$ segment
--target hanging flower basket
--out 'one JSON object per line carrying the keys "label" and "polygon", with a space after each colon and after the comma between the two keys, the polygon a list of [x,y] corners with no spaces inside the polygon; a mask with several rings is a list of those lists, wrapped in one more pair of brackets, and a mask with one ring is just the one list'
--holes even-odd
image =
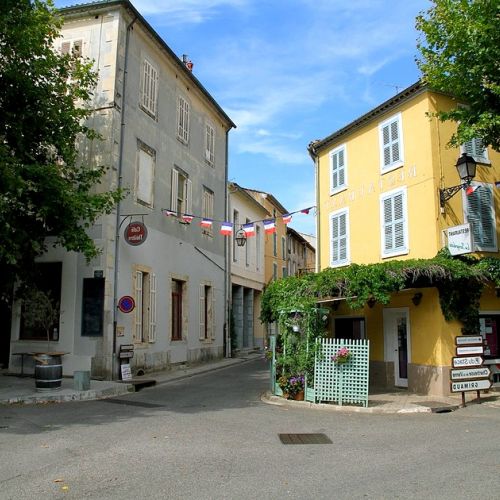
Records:
{"label": "hanging flower basket", "polygon": [[352,354],[347,347],[341,347],[337,352],[332,358],[332,361],[337,363],[340,364],[344,364],[348,362],[352,357]]}

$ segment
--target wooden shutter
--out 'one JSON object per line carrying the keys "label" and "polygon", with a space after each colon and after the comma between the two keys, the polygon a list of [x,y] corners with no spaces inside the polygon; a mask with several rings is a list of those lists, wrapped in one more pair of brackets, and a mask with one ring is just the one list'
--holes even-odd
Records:
{"label": "wooden shutter", "polygon": [[205,340],[205,306],[206,308],[205,299],[205,285],[200,283],[199,290],[199,340]]}
{"label": "wooden shutter", "polygon": [[61,45],[61,54],[64,55],[69,54],[71,50],[71,42],[69,41],[63,41]]}
{"label": "wooden shutter", "polygon": [[405,251],[407,246],[406,237],[406,217],[405,192],[399,192],[382,200],[383,226],[383,252],[384,254],[396,251]]}
{"label": "wooden shutter", "polygon": [[342,213],[332,217],[331,230],[331,250],[332,254],[331,257],[332,264],[338,264],[347,260],[347,213]]}
{"label": "wooden shutter", "polygon": [[393,208],[394,212],[393,216],[394,224],[394,249],[405,249],[405,231],[404,210],[404,206],[403,193],[398,193],[400,194],[395,195],[393,201]]}
{"label": "wooden shutter", "polygon": [[474,241],[474,250],[496,250],[497,246],[496,235],[495,215],[493,205],[493,194],[490,186],[480,185],[473,193],[466,195],[467,205],[467,221],[471,223]]}
{"label": "wooden shutter", "polygon": [[398,162],[400,160],[399,141],[399,135],[398,120],[394,120],[390,125],[391,137],[391,163]]}
{"label": "wooden shutter", "polygon": [[392,223],[393,219],[392,200],[391,198],[387,198],[383,200],[383,206],[384,228],[384,250],[387,252],[393,250],[393,228]]}
{"label": "wooden shutter", "polygon": [[399,118],[398,118],[388,123],[382,127],[382,137],[383,159],[383,163],[384,167],[389,166],[394,163],[399,162],[401,158],[399,130]]}
{"label": "wooden shutter", "polygon": [[211,295],[211,309],[209,317],[210,317],[211,323],[211,330],[210,335],[212,340],[216,340],[216,316],[215,311],[216,313],[215,304],[215,289],[212,287],[210,287]]}
{"label": "wooden shutter", "polygon": [[185,207],[185,211],[186,213],[191,215],[192,213],[192,181],[188,179],[186,179],[186,190]]}
{"label": "wooden shutter", "polygon": [[179,173],[176,169],[172,169],[171,193],[171,210],[177,212],[178,187],[178,177]]}
{"label": "wooden shutter", "polygon": [[389,125],[385,125],[382,130],[383,144],[383,162],[384,166],[386,166],[390,165],[391,161],[390,135],[390,129]]}
{"label": "wooden shutter", "polygon": [[135,333],[134,337],[136,342],[142,342],[143,339],[142,332],[143,302],[143,273],[140,271],[136,271],[135,278],[135,293],[136,297],[135,320]]}
{"label": "wooden shutter", "polygon": [[150,279],[149,302],[149,327],[148,338],[149,342],[156,342],[156,281],[156,277],[154,273],[150,273]]}

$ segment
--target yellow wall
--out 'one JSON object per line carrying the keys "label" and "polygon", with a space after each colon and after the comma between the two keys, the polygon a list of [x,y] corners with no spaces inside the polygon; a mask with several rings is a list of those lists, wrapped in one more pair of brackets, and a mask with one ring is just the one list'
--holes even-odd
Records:
{"label": "yellow wall", "polygon": [[[386,112],[364,126],[346,135],[319,152],[318,190],[320,270],[330,266],[330,213],[345,208],[349,208],[350,232],[350,263],[364,264],[383,261],[381,253],[380,214],[380,195],[400,187],[407,186],[408,241],[409,253],[392,258],[402,259],[434,257],[444,243],[442,233],[445,228],[463,223],[462,194],[458,194],[448,202],[444,214],[440,211],[438,192],[439,188],[452,186],[460,183],[455,165],[460,153],[458,148],[450,149],[445,146],[456,126],[451,122],[442,123],[426,114],[439,108],[444,109],[454,105],[452,99],[425,91],[401,105]],[[401,112],[403,134],[404,164],[395,170],[381,174],[380,162],[379,123]],[[347,189],[334,195],[330,195],[330,151],[344,144],[346,145]],[[495,168],[478,166],[476,180],[494,183],[500,176],[495,175]],[[500,166],[500,154],[489,151],[491,163]],[[495,191],[496,202],[500,202],[498,190]]]}

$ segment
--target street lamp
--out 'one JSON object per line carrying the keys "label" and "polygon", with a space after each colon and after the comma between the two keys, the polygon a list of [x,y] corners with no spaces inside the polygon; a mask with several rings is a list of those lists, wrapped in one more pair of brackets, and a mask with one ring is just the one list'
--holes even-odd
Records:
{"label": "street lamp", "polygon": [[235,237],[236,242],[238,247],[243,247],[246,243],[247,238],[245,233],[243,229],[239,229],[236,234]]}
{"label": "street lamp", "polygon": [[442,209],[445,205],[445,202],[451,198],[462,189],[468,187],[476,174],[476,162],[473,157],[466,154],[468,153],[463,153],[457,161],[456,166],[459,176],[462,181],[462,184],[446,188],[440,189],[439,191],[440,205]]}

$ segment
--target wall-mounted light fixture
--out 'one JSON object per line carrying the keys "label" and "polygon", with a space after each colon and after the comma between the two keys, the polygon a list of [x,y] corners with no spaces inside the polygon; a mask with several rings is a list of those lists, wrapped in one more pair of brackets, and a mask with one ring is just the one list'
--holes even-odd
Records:
{"label": "wall-mounted light fixture", "polygon": [[442,209],[445,205],[445,202],[451,198],[462,189],[464,189],[469,186],[473,178],[475,177],[477,164],[473,157],[463,153],[457,161],[456,166],[460,178],[463,184],[441,189],[440,188],[439,193],[440,205]]}
{"label": "wall-mounted light fixture", "polygon": [[370,308],[373,308],[376,303],[376,299],[372,297],[368,299],[367,303]]}
{"label": "wall-mounted light fixture", "polygon": [[414,305],[417,306],[419,305],[422,299],[423,295],[421,292],[418,292],[413,295],[412,299],[411,299]]}
{"label": "wall-mounted light fixture", "polygon": [[236,232],[235,239],[237,246],[242,247],[246,244],[247,237],[243,229],[240,229]]}

